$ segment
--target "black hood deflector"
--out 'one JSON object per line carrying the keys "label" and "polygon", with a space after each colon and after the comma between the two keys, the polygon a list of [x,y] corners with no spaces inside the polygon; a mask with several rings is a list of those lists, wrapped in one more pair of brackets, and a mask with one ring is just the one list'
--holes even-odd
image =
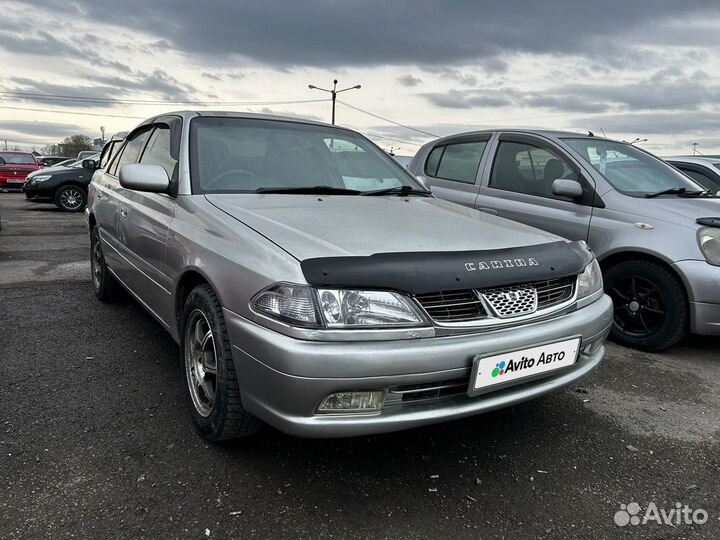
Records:
{"label": "black hood deflector", "polygon": [[557,241],[552,243],[514,248],[480,251],[380,253],[367,256],[329,257],[308,259],[301,262],[301,267],[308,284],[321,287],[344,287],[395,290],[415,294],[475,288],[480,289],[559,278],[579,274],[593,258],[593,254],[584,242]]}

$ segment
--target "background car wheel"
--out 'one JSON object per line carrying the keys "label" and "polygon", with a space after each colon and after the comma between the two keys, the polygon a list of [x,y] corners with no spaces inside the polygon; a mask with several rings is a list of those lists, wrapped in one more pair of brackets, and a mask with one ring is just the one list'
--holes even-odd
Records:
{"label": "background car wheel", "polygon": [[69,212],[77,212],[81,211],[85,208],[87,200],[86,192],[80,187],[73,185],[60,187],[56,192],[55,197],[55,203],[61,210]]}
{"label": "background car wheel", "polygon": [[112,302],[118,299],[122,292],[121,286],[107,268],[101,246],[98,227],[94,226],[91,235],[91,272],[94,291],[97,298],[104,302]]}
{"label": "background car wheel", "polygon": [[689,311],[686,294],[682,283],[667,269],[657,263],[641,260],[632,260],[617,264],[604,273],[605,292],[614,300],[614,320],[610,338],[621,344],[647,351],[658,351],[668,348],[682,339],[688,330]]}
{"label": "background car wheel", "polygon": [[251,435],[260,428],[261,422],[245,411],[242,405],[238,382],[232,357],[231,348],[220,303],[211,287],[205,283],[193,289],[186,300],[182,317],[181,334],[182,374],[186,396],[189,401],[192,419],[197,429],[203,437],[211,441],[221,441]]}

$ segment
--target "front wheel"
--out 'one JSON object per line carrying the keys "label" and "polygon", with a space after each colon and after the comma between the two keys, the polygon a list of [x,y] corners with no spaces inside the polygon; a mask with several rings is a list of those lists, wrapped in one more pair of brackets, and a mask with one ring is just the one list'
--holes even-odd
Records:
{"label": "front wheel", "polygon": [[193,422],[201,435],[211,441],[221,441],[251,435],[260,428],[261,422],[245,411],[243,407],[229,339],[220,303],[210,285],[202,284],[193,289],[186,300],[183,312],[181,330],[182,376]]}
{"label": "front wheel", "polygon": [[85,191],[80,187],[73,185],[66,185],[68,186],[63,186],[57,190],[54,200],[57,207],[66,212],[77,212],[81,211],[85,208],[87,201],[87,196]]}
{"label": "front wheel", "polygon": [[620,344],[647,351],[659,351],[670,347],[682,339],[687,331],[689,316],[687,297],[682,283],[667,269],[658,263],[642,260],[629,260],[608,268],[604,275],[605,291],[614,301],[614,321],[610,337]]}

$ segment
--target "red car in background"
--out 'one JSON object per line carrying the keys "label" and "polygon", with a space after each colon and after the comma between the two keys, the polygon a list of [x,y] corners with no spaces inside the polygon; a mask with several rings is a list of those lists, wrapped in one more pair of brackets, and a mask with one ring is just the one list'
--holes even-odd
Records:
{"label": "red car in background", "polygon": [[25,182],[28,174],[39,169],[39,165],[34,155],[28,152],[10,151],[0,151],[0,182],[0,189],[21,189]]}

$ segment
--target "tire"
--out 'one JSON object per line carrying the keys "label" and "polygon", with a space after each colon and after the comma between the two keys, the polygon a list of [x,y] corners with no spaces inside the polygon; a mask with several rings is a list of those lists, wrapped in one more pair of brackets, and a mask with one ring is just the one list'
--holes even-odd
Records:
{"label": "tire", "polygon": [[108,303],[114,302],[120,298],[123,292],[121,286],[107,268],[101,246],[98,227],[94,226],[91,233],[91,247],[90,251],[91,273],[94,291],[97,298],[102,301]]}
{"label": "tire", "polygon": [[660,351],[668,348],[680,341],[688,332],[689,312],[688,302],[684,286],[673,273],[660,264],[651,261],[639,260],[629,260],[611,267],[604,274],[605,291],[614,301],[614,320],[610,338],[623,345],[646,351]]}
{"label": "tire", "polygon": [[67,185],[59,188],[55,194],[54,201],[57,207],[66,212],[79,212],[85,209],[87,201],[87,194],[83,188],[75,185]]}
{"label": "tire", "polygon": [[198,432],[206,439],[213,442],[225,441],[254,434],[263,424],[244,410],[229,340],[220,302],[211,287],[203,283],[192,290],[185,302],[181,323],[181,363],[184,390],[190,409],[192,420]]}

